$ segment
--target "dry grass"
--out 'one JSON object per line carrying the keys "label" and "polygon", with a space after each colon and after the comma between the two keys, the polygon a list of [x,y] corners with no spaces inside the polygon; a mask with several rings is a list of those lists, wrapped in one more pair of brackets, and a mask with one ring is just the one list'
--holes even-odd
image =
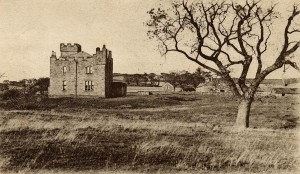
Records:
{"label": "dry grass", "polygon": [[[297,143],[300,138],[298,126],[299,113],[295,109],[300,104],[291,98],[280,98],[275,100],[271,98],[263,98],[264,102],[257,101],[253,107],[251,121],[252,128],[243,132],[235,132],[231,130],[236,112],[236,101],[228,97],[192,95],[168,95],[166,96],[150,96],[122,98],[120,102],[115,99],[101,99],[106,103],[94,108],[89,106],[85,103],[95,104],[101,104],[100,100],[85,100],[81,103],[77,103],[78,108],[68,105],[64,98],[62,101],[55,100],[60,107],[52,108],[39,104],[32,109],[22,110],[16,106],[9,108],[5,108],[0,111],[0,164],[2,172],[20,172],[55,173],[59,172],[96,173],[110,172],[117,173],[129,173],[133,172],[142,173],[172,173],[176,172],[183,173],[243,173],[260,172],[274,173],[295,172],[298,165],[299,152]],[[152,107],[146,106],[147,102],[152,103]],[[111,101],[113,108],[108,107]],[[43,101],[47,102],[54,103],[54,101]],[[157,105],[154,101],[160,101]],[[116,104],[121,102],[121,106]]]}

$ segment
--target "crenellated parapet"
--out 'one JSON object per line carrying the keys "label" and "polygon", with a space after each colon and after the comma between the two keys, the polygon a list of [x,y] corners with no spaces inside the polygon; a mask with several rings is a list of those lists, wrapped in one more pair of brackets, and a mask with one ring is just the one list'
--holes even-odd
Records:
{"label": "crenellated parapet", "polygon": [[112,62],[112,51],[108,50],[104,44],[101,50],[99,46],[98,48],[97,46],[96,51],[95,53],[91,55],[81,50],[81,45],[76,43],[74,44],[66,43],[68,44],[61,43],[60,46],[61,55],[57,57],[56,52],[52,51],[51,57],[52,61],[75,61],[73,60],[82,61],[92,61],[96,63],[97,64],[106,64],[110,62]]}
{"label": "crenellated parapet", "polygon": [[66,43],[68,44],[61,43],[60,45],[61,57],[65,57],[76,53],[81,52],[82,48],[81,50],[81,45],[76,43],[72,44],[70,43]]}
{"label": "crenellated parapet", "polygon": [[64,44],[66,43],[61,43],[60,46],[60,51],[63,52],[80,52],[81,50],[81,45],[77,43],[72,44],[70,43]]}
{"label": "crenellated parapet", "polygon": [[99,57],[99,56],[103,58],[101,59],[107,59],[105,60],[112,58],[112,52],[106,48],[106,44],[105,46],[104,44],[101,51],[99,47],[96,48],[96,54],[95,55]]}

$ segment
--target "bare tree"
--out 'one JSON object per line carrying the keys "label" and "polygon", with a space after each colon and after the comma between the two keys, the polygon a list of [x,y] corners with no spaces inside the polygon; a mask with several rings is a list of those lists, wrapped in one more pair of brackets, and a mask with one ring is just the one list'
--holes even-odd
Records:
{"label": "bare tree", "polygon": [[0,80],[2,77],[6,77],[5,74],[5,73],[1,73],[0,76]]}
{"label": "bare tree", "polygon": [[[256,91],[258,87],[268,74],[280,68],[286,63],[299,70],[295,62],[291,59],[300,45],[300,41],[293,39],[295,35],[299,33],[300,29],[295,29],[296,25],[295,21],[300,12],[296,5],[293,6],[286,23],[284,24],[283,41],[278,55],[271,57],[265,54],[272,46],[270,37],[274,32],[272,25],[280,15],[275,10],[275,5],[272,5],[267,8],[263,8],[260,1],[248,1],[237,4],[232,2],[224,1],[205,3],[201,1],[188,1],[181,0],[181,2],[175,1],[171,3],[169,8],[163,9],[164,7],[149,10],[150,20],[146,22],[149,29],[148,36],[153,39],[157,39],[159,43],[159,49],[163,55],[170,52],[176,52],[181,54],[189,60],[194,62],[224,79],[231,90],[239,99],[238,111],[235,126],[239,130],[249,127],[249,118],[251,105]],[[246,84],[246,80],[250,67],[255,62],[257,65],[255,77],[250,84]],[[239,77],[237,85],[233,79],[231,69],[239,70]],[[263,64],[267,58],[273,64]],[[280,42],[276,39],[276,45]]]}

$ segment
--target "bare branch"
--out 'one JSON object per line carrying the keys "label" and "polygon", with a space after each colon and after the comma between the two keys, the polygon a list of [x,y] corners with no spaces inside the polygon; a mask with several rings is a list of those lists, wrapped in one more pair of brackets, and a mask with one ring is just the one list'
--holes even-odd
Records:
{"label": "bare branch", "polygon": [[288,34],[291,34],[296,32],[300,32],[300,30],[296,29],[295,30],[289,31],[288,30]]}
{"label": "bare branch", "polygon": [[[275,6],[272,6],[267,12],[266,14],[261,17],[260,14],[260,8],[255,11],[255,15],[257,18],[259,22],[260,30],[260,36],[258,36],[258,41],[256,47],[257,57],[258,66],[256,72],[256,77],[261,73],[262,67],[262,62],[261,57],[263,53],[267,50],[267,43],[269,38],[271,34],[270,28],[268,24],[267,26],[269,33],[266,39],[264,39],[265,32],[264,28],[264,24],[266,21],[267,17],[270,17],[272,15],[273,11],[273,10]],[[263,50],[261,50],[261,45],[263,42],[264,40],[264,46],[265,46]]]}
{"label": "bare branch", "polygon": [[233,65],[239,64],[243,64],[243,61],[239,60],[241,61],[229,61],[230,63],[226,65],[223,66],[226,68],[227,68]]}
{"label": "bare branch", "polygon": [[283,66],[284,62],[285,64],[286,62],[285,58],[289,55],[296,51],[300,45],[298,41],[291,49],[287,50],[289,45],[290,45],[289,42],[288,32],[292,22],[296,16],[300,14],[300,12],[297,7],[297,6],[294,5],[293,11],[289,18],[284,31],[284,40],[283,47],[279,55],[274,62],[275,63],[268,67],[259,74],[257,75],[255,79],[252,83],[251,86],[252,88],[257,87],[266,76],[277,69],[278,69]]}
{"label": "bare branch", "polygon": [[[284,40],[279,55],[276,56],[274,63],[270,66],[263,70],[263,55],[269,48],[270,36],[275,32],[271,32],[271,26],[275,18],[277,18],[277,14],[274,10],[274,5],[266,9],[259,5],[259,1],[249,0],[242,4],[234,3],[228,4],[224,1],[219,1],[207,4],[201,1],[197,1],[189,2],[182,0],[181,3],[174,2],[172,7],[164,11],[160,9],[155,12],[150,12],[151,21],[149,25],[151,29],[150,32],[160,43],[160,48],[164,49],[164,55],[168,52],[176,52],[181,54],[188,59],[220,76],[228,82],[235,94],[248,95],[253,96],[249,91],[253,93],[264,78],[270,73],[286,64],[292,65],[296,67],[294,63],[287,60],[286,59],[297,51],[300,46],[300,41],[294,38],[291,42],[292,34],[299,33],[300,29],[292,28],[295,21],[295,17],[300,13],[297,6],[294,6],[293,10],[287,21],[284,30]],[[246,79],[249,72],[250,66],[253,62],[253,58],[257,60],[258,66],[256,70],[256,75],[250,86],[245,85]],[[238,65],[243,66],[239,77],[238,85],[233,82],[230,71],[230,66]],[[231,50],[238,54],[238,59],[234,59],[235,54],[231,54]],[[205,64],[208,59],[210,64]],[[243,91],[239,92],[238,88]]]}
{"label": "bare branch", "polygon": [[213,72],[218,75],[222,75],[220,74],[222,73],[217,70],[213,68],[208,66],[192,57],[188,55],[185,51],[181,50],[177,47],[176,49],[169,49],[168,52],[178,52],[182,54],[187,58],[192,61],[198,64],[202,67],[208,70]]}
{"label": "bare branch", "polygon": [[0,73],[0,78],[5,77],[5,72],[1,74]]}
{"label": "bare branch", "polygon": [[268,25],[267,29],[268,28],[269,33],[266,39],[264,44],[264,48],[261,52],[262,55],[267,49],[269,47],[267,46],[269,38],[270,38],[272,32],[271,31]]}
{"label": "bare branch", "polygon": [[291,48],[284,53],[284,56],[287,57],[288,56],[297,50],[300,46],[300,41],[298,42],[296,43],[298,44],[296,44]]}
{"label": "bare branch", "polygon": [[187,7],[187,3],[183,3],[185,2],[183,1],[182,5],[185,10],[188,14],[190,22],[195,28],[199,44],[198,49],[198,54],[205,59],[213,61],[215,60],[209,56],[205,55],[202,51],[201,48],[203,45],[203,38],[200,32],[200,28],[196,21],[195,20],[193,15],[192,10],[191,10]]}
{"label": "bare branch", "polygon": [[289,64],[290,65],[297,70],[300,71],[300,69],[295,62],[289,61],[291,60],[287,60],[286,59],[285,64]]}

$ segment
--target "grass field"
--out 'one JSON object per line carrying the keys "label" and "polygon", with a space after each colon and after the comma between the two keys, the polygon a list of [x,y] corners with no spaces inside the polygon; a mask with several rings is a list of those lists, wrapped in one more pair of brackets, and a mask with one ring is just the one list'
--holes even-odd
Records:
{"label": "grass field", "polygon": [[0,173],[124,173],[206,173],[210,174],[219,173],[296,173],[299,162],[299,151],[298,147],[299,133],[299,111],[295,111],[300,105],[298,101],[290,97],[268,97],[254,102],[251,114],[250,129],[242,132],[236,132],[232,130],[237,110],[237,100],[229,96],[185,94],[174,94],[170,95],[134,96],[110,99],[48,99],[38,102],[32,100],[0,101]]}

